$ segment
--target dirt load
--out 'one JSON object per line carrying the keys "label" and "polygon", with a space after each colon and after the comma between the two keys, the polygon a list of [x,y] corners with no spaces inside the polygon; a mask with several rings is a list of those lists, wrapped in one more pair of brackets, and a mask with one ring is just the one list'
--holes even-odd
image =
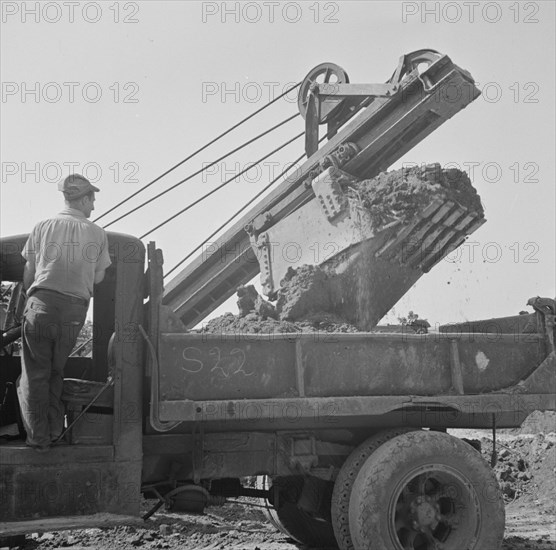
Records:
{"label": "dirt load", "polygon": [[480,214],[484,213],[479,196],[466,173],[458,169],[442,169],[438,163],[422,166],[416,166],[382,173],[371,179],[361,181],[350,190],[350,194],[359,196],[362,201],[362,205],[370,214],[376,229],[397,220],[405,222],[410,221],[436,198],[445,202],[452,201],[470,210]]}
{"label": "dirt load", "polygon": [[[239,300],[238,300],[239,314],[228,313],[208,321],[202,328],[200,332],[222,334],[270,334],[312,332],[358,332],[357,328],[335,314],[322,311],[315,311],[302,316],[296,322],[275,318],[276,312],[273,305],[266,302],[267,306],[261,308],[255,307],[255,301],[252,302],[252,309],[247,309],[247,305],[240,295],[244,296],[245,292],[252,296],[256,291],[252,284],[242,288],[238,291]],[[257,292],[257,304],[264,300]],[[249,288],[244,292],[243,288]]]}
{"label": "dirt load", "polygon": [[[203,330],[207,332],[244,332],[249,333],[314,331],[318,330],[348,332],[372,330],[381,319],[422,274],[419,268],[404,266],[403,256],[389,259],[376,256],[372,238],[342,252],[320,265],[303,265],[288,269],[281,281],[274,304],[261,297],[251,285],[238,288],[238,317],[228,314],[207,323]],[[397,223],[397,231],[411,223],[433,201],[454,202],[482,218],[483,212],[480,200],[466,173],[456,169],[443,170],[438,163],[421,167],[412,167],[381,174],[371,180],[353,181],[344,189],[353,216],[363,209],[368,215],[373,232],[380,235],[384,227]],[[418,240],[411,245],[418,248],[423,243]],[[403,252],[409,257],[413,251],[407,249]]]}
{"label": "dirt load", "polygon": [[[461,216],[471,214],[477,219],[482,219],[484,212],[478,195],[465,172],[455,169],[442,169],[438,163],[421,167],[411,167],[380,174],[375,178],[361,181],[351,180],[341,185],[354,228],[362,227],[360,236],[354,235],[352,247],[339,249],[337,254],[318,265],[303,265],[289,268],[281,280],[277,293],[276,314],[279,320],[295,322],[317,312],[325,312],[337,315],[360,330],[371,330],[386,313],[409,289],[423,273],[422,262],[429,270],[433,256],[438,261],[446,251],[441,244],[454,226],[456,217],[448,221],[448,206],[443,214],[423,214],[431,204],[445,205],[453,203],[463,208]],[[403,234],[407,228],[407,232],[394,247],[384,255],[378,252],[385,244]]]}

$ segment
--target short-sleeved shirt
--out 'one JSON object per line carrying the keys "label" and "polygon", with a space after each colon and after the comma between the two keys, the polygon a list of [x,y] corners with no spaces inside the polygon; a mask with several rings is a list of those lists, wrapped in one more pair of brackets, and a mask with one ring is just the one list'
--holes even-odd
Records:
{"label": "short-sleeved shirt", "polygon": [[54,217],[40,222],[32,230],[22,252],[22,256],[28,261],[35,260],[35,279],[28,291],[34,288],[43,288],[88,299],[92,296],[95,273],[104,270],[111,264],[106,233],[103,229],[86,218],[84,214],[77,209],[67,208]]}

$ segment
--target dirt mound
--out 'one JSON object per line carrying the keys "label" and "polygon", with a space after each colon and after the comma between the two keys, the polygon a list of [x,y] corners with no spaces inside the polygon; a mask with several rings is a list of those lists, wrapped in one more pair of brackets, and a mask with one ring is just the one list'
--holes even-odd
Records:
{"label": "dirt mound", "polygon": [[528,416],[519,429],[519,434],[531,434],[542,433],[547,434],[556,432],[556,412],[552,411],[535,411]]}
{"label": "dirt mound", "polygon": [[[276,308],[260,296],[252,285],[238,288],[238,304],[239,314],[227,313],[209,321],[200,331],[206,333],[228,334],[285,333],[320,332],[358,332],[357,327],[351,324],[341,317],[326,310],[329,303],[328,298],[324,299],[315,297],[313,292],[319,292],[316,285],[312,286],[313,276],[316,272],[318,279],[320,267],[313,270],[312,266],[303,266],[310,269],[301,270],[301,276],[292,278],[292,294],[296,295],[299,288],[299,300],[283,301],[278,300]],[[296,321],[289,320],[286,316],[291,317],[293,311]],[[303,277],[308,284],[302,282]],[[292,307],[287,307],[290,302]]]}
{"label": "dirt mound", "polygon": [[[556,492],[556,437],[554,433],[548,435],[539,433],[528,436],[507,436],[497,441],[497,448],[498,460],[494,470],[507,503],[518,499],[534,502],[550,513],[556,512],[556,505],[553,500]],[[482,438],[481,443],[482,452],[485,458],[490,462],[492,450],[492,439]]]}
{"label": "dirt mound", "polygon": [[309,314],[302,320],[293,322],[262,317],[254,312],[242,317],[228,313],[209,321],[200,331],[205,333],[228,334],[269,334],[284,333],[325,332],[358,332],[357,328],[334,315],[326,312],[317,312]]}
{"label": "dirt mound", "polygon": [[236,315],[228,312],[219,317],[210,320],[201,330],[201,332],[209,333],[228,334],[234,333],[241,334],[246,333],[250,334],[263,333],[290,333],[301,332],[294,322],[282,321],[270,318],[265,318],[253,311],[242,316]]}

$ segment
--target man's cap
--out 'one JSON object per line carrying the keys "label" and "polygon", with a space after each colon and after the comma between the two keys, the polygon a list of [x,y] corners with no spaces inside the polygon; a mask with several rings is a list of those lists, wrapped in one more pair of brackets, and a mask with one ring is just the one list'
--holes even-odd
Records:
{"label": "man's cap", "polygon": [[91,192],[99,192],[99,189],[91,184],[90,181],[80,174],[71,174],[58,183],[58,189],[62,192],[67,200],[74,200],[82,197]]}

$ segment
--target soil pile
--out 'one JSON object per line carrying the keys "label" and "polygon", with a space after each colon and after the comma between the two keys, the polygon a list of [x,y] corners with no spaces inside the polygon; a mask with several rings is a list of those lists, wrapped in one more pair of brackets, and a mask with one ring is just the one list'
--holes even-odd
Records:
{"label": "soil pile", "polygon": [[[527,417],[520,428],[498,430],[496,443],[497,461],[493,468],[507,503],[514,503],[518,506],[533,505],[539,507],[541,514],[548,514],[553,516],[556,512],[556,504],[553,499],[556,492],[556,413],[552,411],[535,411]],[[493,445],[490,430],[453,430],[452,435],[463,437],[474,446],[481,449],[484,459],[490,463],[492,456]]]}
{"label": "soil pile", "polygon": [[535,411],[528,416],[521,426],[518,431],[521,434],[531,434],[542,433],[547,434],[552,433],[556,433],[556,412],[552,411]]}
{"label": "soil pile", "polygon": [[[511,502],[517,499],[525,499],[540,504],[552,513],[556,512],[556,505],[553,500],[556,493],[556,433],[546,434],[539,433],[525,436],[509,436],[497,441],[497,461],[494,470],[506,501]],[[482,451],[486,459],[490,460],[492,449],[492,441],[488,439],[482,439]]]}
{"label": "soil pile", "polygon": [[[358,328],[347,322],[342,318],[334,314],[324,311],[311,311],[307,312],[295,321],[290,321],[279,317],[278,309],[268,302],[262,307],[256,306],[265,300],[258,294],[258,299],[253,302],[252,309],[248,310],[245,299],[239,309],[239,316],[229,312],[209,321],[202,327],[201,332],[205,333],[228,334],[276,334],[313,332],[357,332]],[[252,285],[248,285],[253,289],[247,292],[251,295],[256,291]],[[238,294],[245,292],[241,289]]]}

